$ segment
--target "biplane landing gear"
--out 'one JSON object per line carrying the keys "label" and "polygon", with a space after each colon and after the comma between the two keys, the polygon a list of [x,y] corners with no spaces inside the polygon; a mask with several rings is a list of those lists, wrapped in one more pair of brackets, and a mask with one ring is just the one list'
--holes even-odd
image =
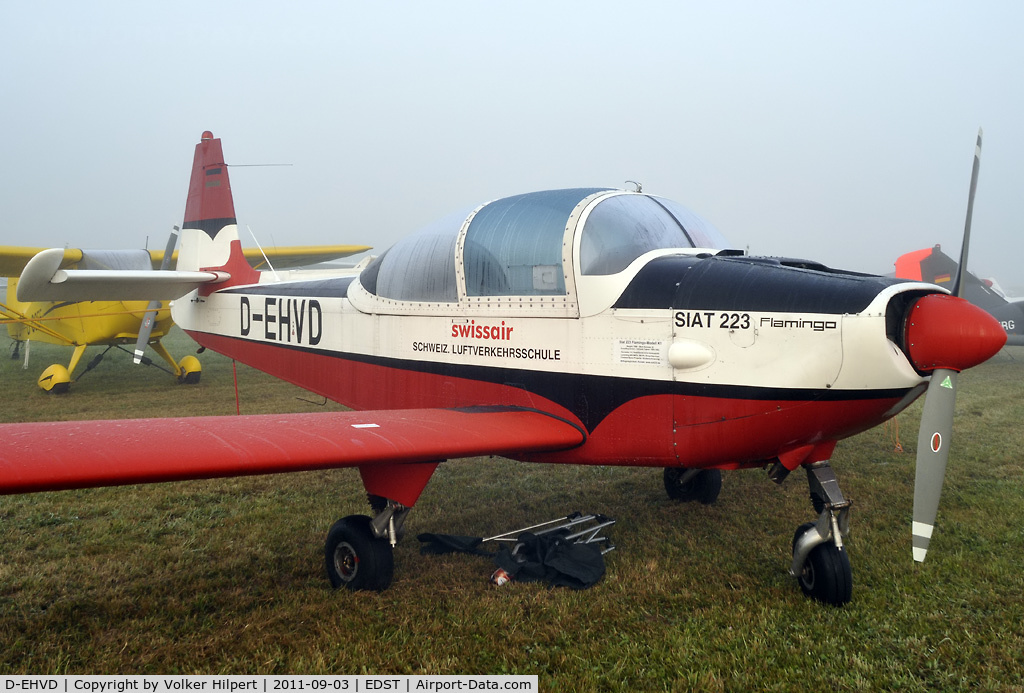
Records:
{"label": "biplane landing gear", "polygon": [[806,465],[811,498],[816,510],[821,509],[817,522],[802,524],[796,531],[792,543],[793,559],[790,572],[798,581],[804,594],[829,605],[840,606],[850,601],[852,593],[852,572],[848,554],[843,544],[842,537],[848,535],[850,502],[843,497],[834,473],[827,461]]}
{"label": "biplane landing gear", "polygon": [[70,375],[67,368],[60,364],[53,364],[44,370],[37,380],[37,385],[46,392],[52,394],[64,394],[68,392],[70,387],[71,382]]}
{"label": "biplane landing gear", "polygon": [[409,509],[388,499],[374,518],[363,515],[351,515],[337,521],[330,529],[325,546],[325,560],[328,577],[333,588],[345,587],[354,591],[364,590],[383,591],[390,586],[394,571],[393,549]]}
{"label": "biplane landing gear", "polygon": [[666,492],[670,498],[683,502],[698,501],[702,504],[707,505],[714,503],[717,499],[721,490],[722,479],[720,470],[714,469],[706,470],[669,467],[664,469],[663,479]]}
{"label": "biplane landing gear", "polygon": [[180,371],[178,378],[179,384],[196,384],[200,381],[202,369],[199,361],[195,356],[187,355],[182,358],[178,367]]}

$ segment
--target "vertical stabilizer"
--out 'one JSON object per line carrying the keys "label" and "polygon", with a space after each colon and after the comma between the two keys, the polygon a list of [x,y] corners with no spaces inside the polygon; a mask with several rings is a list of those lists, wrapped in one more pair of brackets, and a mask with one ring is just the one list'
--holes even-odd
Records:
{"label": "vertical stabilizer", "polygon": [[185,211],[183,228],[194,228],[203,230],[212,238],[216,237],[224,226],[235,225],[236,221],[227,167],[224,161],[221,140],[213,137],[211,132],[207,131],[201,135],[201,142],[196,145],[193,165]]}
{"label": "vertical stabilizer", "polygon": [[220,139],[214,137],[210,131],[205,131],[196,146],[183,223],[177,269],[187,271],[215,269],[228,272],[232,278],[216,287],[259,282],[259,273],[252,269],[244,258],[239,240],[227,166],[225,162]]}

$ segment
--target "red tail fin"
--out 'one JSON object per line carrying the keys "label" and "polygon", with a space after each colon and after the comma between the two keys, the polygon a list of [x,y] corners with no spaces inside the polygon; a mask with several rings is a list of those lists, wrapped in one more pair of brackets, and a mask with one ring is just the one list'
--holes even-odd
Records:
{"label": "red tail fin", "polygon": [[220,139],[214,139],[211,131],[205,131],[196,147],[183,224],[184,229],[194,228],[203,230],[213,239],[224,226],[236,224],[236,220],[227,167],[225,163]]}
{"label": "red tail fin", "polygon": [[[239,240],[227,166],[225,162],[220,139],[215,139],[210,131],[205,131],[196,147],[181,236],[181,244],[177,269],[183,270],[220,270],[232,275],[228,281],[218,284],[216,289],[234,285],[257,283],[260,275],[245,260]],[[212,291],[212,287],[208,287],[200,293]]]}
{"label": "red tail fin", "polygon": [[931,255],[931,248],[904,254],[897,259],[895,263],[895,276],[899,278],[920,281],[922,280],[921,263],[923,260]]}
{"label": "red tail fin", "polygon": [[932,248],[915,251],[900,256],[895,263],[895,276],[899,278],[921,281],[943,285],[949,283],[956,274],[957,268],[957,262],[943,253],[940,246],[936,245]]}

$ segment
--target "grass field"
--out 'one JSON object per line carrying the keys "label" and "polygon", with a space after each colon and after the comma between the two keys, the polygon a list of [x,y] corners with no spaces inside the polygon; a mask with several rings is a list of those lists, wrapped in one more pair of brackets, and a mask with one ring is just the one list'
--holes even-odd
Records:
{"label": "grass field", "polygon": [[[712,506],[672,503],[664,496],[660,470],[532,466],[489,457],[443,463],[408,520],[409,537],[396,548],[396,579],[391,589],[381,594],[332,592],[323,573],[322,543],[329,525],[340,516],[366,511],[362,487],[354,470],[40,494],[0,498],[0,673],[538,673],[542,690],[724,691],[757,690],[1024,690],[1024,471],[1020,452],[1024,446],[1024,350],[1014,349],[961,376],[953,450],[935,537],[926,564],[911,562],[910,533],[918,404],[899,417],[897,427],[878,428],[839,445],[833,461],[845,494],[854,501],[850,551],[855,580],[852,604],[837,610],[808,601],[787,573],[792,534],[799,524],[813,518],[802,473],[778,487],[758,471],[726,473],[720,500]],[[202,383],[180,387],[166,374],[130,365],[128,354],[113,353],[62,397],[45,396],[33,384],[44,367],[70,357],[70,350],[33,344],[31,366],[3,358],[0,421],[235,414],[232,362],[206,351]],[[469,556],[421,556],[415,534],[428,531],[487,535],[576,511],[600,512],[619,520],[609,533],[619,549],[607,556],[608,575],[595,588],[578,592],[517,583],[493,589],[488,559]],[[245,367],[237,367],[241,413],[320,410],[315,397]],[[179,331],[168,343],[178,358],[193,346]],[[897,434],[906,451],[893,451]]]}

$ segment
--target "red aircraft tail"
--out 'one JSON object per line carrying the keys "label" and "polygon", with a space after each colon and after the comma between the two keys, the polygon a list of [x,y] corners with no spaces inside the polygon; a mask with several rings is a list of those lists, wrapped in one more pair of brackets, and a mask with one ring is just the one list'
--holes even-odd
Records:
{"label": "red aircraft tail", "polygon": [[225,162],[220,139],[214,138],[211,132],[205,131],[196,147],[183,224],[177,269],[190,271],[215,269],[230,273],[231,279],[216,286],[222,288],[233,285],[258,283],[259,275],[245,260],[239,240],[227,166]]}
{"label": "red aircraft tail", "polygon": [[956,274],[957,262],[943,253],[940,245],[934,247],[915,251],[900,256],[895,263],[895,276],[899,278],[938,284],[950,288],[948,284]]}

